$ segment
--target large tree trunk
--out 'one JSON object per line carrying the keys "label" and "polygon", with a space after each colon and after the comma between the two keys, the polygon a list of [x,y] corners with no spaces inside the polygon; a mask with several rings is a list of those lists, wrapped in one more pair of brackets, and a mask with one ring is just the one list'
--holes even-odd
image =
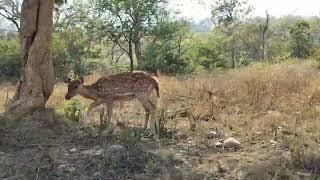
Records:
{"label": "large tree trunk", "polygon": [[43,108],[53,91],[54,83],[54,75],[52,58],[51,45],[53,24],[53,20],[52,16],[53,12],[54,0],[24,0],[22,5],[21,30],[22,55],[21,59],[22,67],[22,76],[17,88],[16,93],[9,107],[9,112],[27,112]]}

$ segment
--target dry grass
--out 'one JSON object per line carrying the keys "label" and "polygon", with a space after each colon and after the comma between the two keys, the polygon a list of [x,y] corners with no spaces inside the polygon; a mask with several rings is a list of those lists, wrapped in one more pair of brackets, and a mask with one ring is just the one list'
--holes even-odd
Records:
{"label": "dry grass", "polygon": [[[181,142],[189,142],[186,146],[202,148],[201,152],[212,152],[212,146],[217,139],[233,136],[241,141],[245,150],[236,154],[228,156],[219,156],[216,152],[203,155],[207,162],[200,164],[194,163],[192,169],[203,172],[212,171],[212,161],[218,161],[220,173],[221,169],[220,163],[238,162],[237,167],[228,167],[229,178],[242,177],[244,174],[235,169],[247,168],[266,161],[282,159],[274,152],[287,152],[291,153],[291,163],[285,163],[285,175],[288,169],[299,169],[318,174],[320,165],[311,159],[319,159],[319,154],[313,150],[319,148],[320,136],[320,87],[320,72],[314,63],[298,63],[296,64],[278,64],[272,65],[258,64],[242,69],[216,74],[205,74],[194,76],[171,77],[167,76],[160,76],[160,84],[161,96],[160,105],[161,117],[168,131],[185,134],[185,138],[180,139]],[[143,108],[135,102],[129,102],[118,106],[122,111],[116,108],[115,119],[119,120],[133,126],[142,126]],[[65,104],[64,96],[67,90],[65,84],[58,82],[47,106],[53,108],[60,108]],[[7,92],[12,96],[14,88],[8,85],[2,85],[0,100],[0,109],[3,110]],[[266,177],[279,178],[279,173],[271,172],[271,174],[259,174],[258,170],[254,170],[256,177]],[[90,84],[99,78],[102,74],[95,74],[85,78],[85,84]],[[210,141],[206,137],[210,130],[218,131],[219,137]],[[87,105],[90,101],[77,97]],[[279,143],[271,146],[270,139]],[[292,159],[299,161],[300,166],[294,163]],[[277,162],[277,166],[284,166]]]}
{"label": "dry grass", "polygon": [[[320,112],[320,86],[319,70],[311,63],[300,63],[298,64],[282,64],[270,65],[258,64],[247,68],[220,74],[204,75],[185,77],[175,77],[161,76],[160,79],[162,96],[160,105],[168,114],[189,109],[188,114],[190,121],[198,122],[197,125],[201,126],[201,121],[214,120],[215,125],[208,127],[223,129],[227,135],[237,134],[239,136],[250,136],[254,138],[256,132],[260,132],[264,135],[274,135],[276,129],[281,127],[286,129],[287,133],[311,134],[311,138],[315,138],[319,139],[317,130],[319,126],[315,120]],[[51,108],[58,108],[63,106],[65,102],[64,97],[68,87],[63,83],[57,83],[53,94],[46,105]],[[14,90],[14,86],[6,84],[2,84],[0,90],[0,110],[5,111],[4,106],[6,102],[7,96],[12,97]],[[126,104],[125,112],[139,114],[143,113],[142,108],[136,109],[137,102]],[[99,78],[102,74],[94,74],[85,78],[85,83],[90,84]],[[87,105],[91,102],[81,97],[76,96]],[[188,120],[183,126],[190,125]]]}

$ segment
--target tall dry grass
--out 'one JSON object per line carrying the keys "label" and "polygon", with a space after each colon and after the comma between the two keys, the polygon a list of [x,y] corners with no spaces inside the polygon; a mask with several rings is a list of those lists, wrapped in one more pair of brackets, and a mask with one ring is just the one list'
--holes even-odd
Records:
{"label": "tall dry grass", "polygon": [[[194,125],[203,132],[207,132],[213,129],[216,129],[226,136],[236,136],[248,142],[256,141],[262,137],[272,139],[280,139],[287,135],[291,135],[303,137],[306,141],[311,140],[319,141],[320,135],[319,130],[320,126],[318,122],[320,115],[320,91],[319,87],[320,83],[320,71],[314,63],[299,63],[297,64],[276,64],[272,65],[258,64],[245,68],[218,74],[204,75],[199,75],[192,77],[185,78],[167,77],[161,77],[162,99],[162,107],[165,107],[167,112],[178,112],[182,109],[188,109],[189,117],[189,122],[190,126]],[[180,121],[187,121],[185,118]]]}
{"label": "tall dry grass", "polygon": [[[319,158],[320,126],[320,71],[315,63],[304,63],[288,64],[284,63],[275,65],[257,64],[241,69],[221,73],[171,77],[159,75],[160,91],[159,116],[166,128],[172,131],[183,132],[187,146],[209,147],[203,151],[214,151],[214,143],[218,138],[234,137],[239,140],[246,149],[234,155],[239,164],[247,168],[254,164],[252,173],[257,175],[258,179],[267,179],[262,177],[270,177],[264,169],[271,169],[273,178],[283,170],[288,171],[295,175],[298,170],[319,174],[320,168]],[[137,101],[117,105],[114,114],[114,119],[136,126],[142,126],[144,115],[143,108]],[[64,106],[66,102],[64,98],[68,87],[63,83],[57,83],[53,93],[46,106],[58,109]],[[15,89],[13,85],[3,83],[0,87],[0,111],[4,112],[7,96],[12,97]],[[282,164],[271,164],[263,167],[259,170],[259,163],[273,159],[281,160],[278,152],[289,152],[289,160]],[[212,162],[227,160],[231,157],[230,153],[222,154],[214,152]],[[196,169],[203,167],[205,172],[211,171],[214,164],[203,161],[199,166],[194,164]],[[104,74],[96,73],[85,78],[85,84],[91,84]],[[208,132],[215,130],[219,136],[213,140],[207,138]],[[91,101],[77,96],[87,106]],[[278,146],[271,148],[270,140],[278,142]],[[266,152],[266,158],[260,156]],[[240,161],[242,157],[244,161]]]}
{"label": "tall dry grass", "polygon": [[[245,68],[222,73],[175,77],[163,76],[159,77],[160,83],[161,95],[160,108],[171,116],[173,113],[176,123],[181,126],[186,127],[194,125],[206,129],[219,129],[227,135],[236,135],[240,137],[249,137],[249,139],[254,140],[257,132],[261,133],[267,136],[279,136],[280,129],[286,133],[300,134],[310,134],[309,138],[318,139],[320,142],[319,133],[315,130],[320,128],[317,122],[320,112],[320,91],[319,87],[320,83],[319,69],[312,63],[299,63],[295,64],[276,64],[272,65],[258,64]],[[66,101],[64,98],[68,87],[63,83],[57,83],[53,93],[47,104],[48,107],[58,108],[63,106]],[[137,121],[137,115],[143,117],[143,109],[137,106],[137,102],[130,102],[123,108],[125,113],[115,117],[124,120]],[[0,110],[4,111],[7,92],[10,98],[13,94],[14,86],[2,83],[0,91]],[[96,73],[85,78],[85,84],[91,84],[103,75]],[[82,101],[88,105],[91,101],[77,96]],[[184,113],[183,117],[179,118],[176,112]]]}

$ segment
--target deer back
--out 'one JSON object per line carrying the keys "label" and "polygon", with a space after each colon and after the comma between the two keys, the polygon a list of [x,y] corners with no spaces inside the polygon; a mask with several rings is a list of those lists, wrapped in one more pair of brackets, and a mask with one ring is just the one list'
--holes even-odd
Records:
{"label": "deer back", "polygon": [[147,94],[155,87],[155,83],[157,83],[157,82],[151,75],[147,73],[142,72],[128,73],[121,73],[101,78],[89,87],[96,90],[100,98],[112,98],[121,99],[122,97],[127,98],[132,98],[135,96],[140,95]]}

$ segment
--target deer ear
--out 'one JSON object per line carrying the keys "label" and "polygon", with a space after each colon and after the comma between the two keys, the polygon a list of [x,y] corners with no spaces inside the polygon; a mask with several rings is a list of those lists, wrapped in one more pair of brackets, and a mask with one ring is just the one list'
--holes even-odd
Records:
{"label": "deer ear", "polygon": [[71,80],[71,79],[67,77],[68,78],[65,78],[64,82],[68,84]]}
{"label": "deer ear", "polygon": [[80,80],[81,84],[83,84],[84,83],[84,79],[81,75]]}

